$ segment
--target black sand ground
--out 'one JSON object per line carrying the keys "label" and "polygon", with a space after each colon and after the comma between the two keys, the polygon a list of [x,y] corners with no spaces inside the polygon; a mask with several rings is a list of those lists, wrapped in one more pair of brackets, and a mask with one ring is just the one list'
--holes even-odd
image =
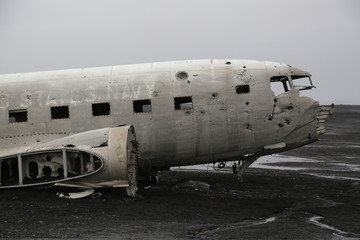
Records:
{"label": "black sand ground", "polygon": [[[124,191],[110,189],[100,191],[104,195],[97,199],[70,200],[57,198],[55,190],[0,190],[0,238],[72,238],[143,239],[360,239],[360,181],[335,178],[321,178],[294,171],[255,169],[250,167],[241,185],[232,174],[205,172],[182,172],[172,171],[162,173],[161,183],[148,188],[146,183],[140,183],[139,197],[127,198]],[[321,140],[310,147],[305,147],[287,152],[286,154],[314,159],[325,160],[331,163],[360,164],[360,107],[348,106],[337,106],[334,114],[327,125],[328,131]],[[176,183],[185,179],[198,180],[210,184],[211,188],[207,190],[184,189],[176,187]],[[342,175],[360,179],[359,171],[341,171]],[[322,161],[319,166],[325,175],[328,171]]]}

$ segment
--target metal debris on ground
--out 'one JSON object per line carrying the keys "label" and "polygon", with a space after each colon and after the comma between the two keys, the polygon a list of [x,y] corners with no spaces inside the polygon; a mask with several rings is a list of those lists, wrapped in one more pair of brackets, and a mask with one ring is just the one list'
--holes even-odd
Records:
{"label": "metal debris on ground", "polygon": [[70,192],[68,193],[60,192],[56,194],[61,198],[79,199],[82,198],[87,197],[94,194],[94,190],[92,187],[81,192]]}
{"label": "metal debris on ground", "polygon": [[206,183],[198,181],[193,180],[190,180],[183,182],[176,185],[177,188],[182,188],[198,190],[208,190],[210,189],[210,185]]}

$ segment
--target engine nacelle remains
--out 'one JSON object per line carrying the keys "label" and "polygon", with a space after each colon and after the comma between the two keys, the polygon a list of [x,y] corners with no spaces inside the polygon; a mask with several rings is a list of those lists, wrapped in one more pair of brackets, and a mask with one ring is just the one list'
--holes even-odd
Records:
{"label": "engine nacelle remains", "polygon": [[138,144],[136,140],[135,132],[132,126],[127,125],[125,126],[99,129],[76,134],[49,142],[38,146],[28,151],[14,155],[6,156],[0,158],[0,188],[30,187],[53,184],[60,186],[87,188],[112,187],[126,187],[128,196],[135,196],[137,189],[137,166]]}

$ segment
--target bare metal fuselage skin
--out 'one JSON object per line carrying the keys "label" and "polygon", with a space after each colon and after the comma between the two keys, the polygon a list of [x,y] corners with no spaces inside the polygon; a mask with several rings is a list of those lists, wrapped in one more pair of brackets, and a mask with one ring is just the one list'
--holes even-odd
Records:
{"label": "bare metal fuselage skin", "polygon": [[[168,62],[41,72],[0,75],[0,157],[26,151],[34,146],[77,133],[96,129],[128,124],[134,125],[142,157],[138,160],[139,168],[155,170],[164,169],[175,166],[242,159],[251,154],[259,156],[282,151],[307,144],[316,140],[319,134],[319,125],[316,116],[319,110],[319,103],[310,98],[300,95],[299,90],[293,82],[292,76],[311,76],[306,72],[280,63],[243,60],[197,60],[193,61]],[[288,89],[276,96],[270,86],[271,79],[278,80],[287,76]],[[62,119],[52,119],[50,108],[56,106],[68,106],[69,117]],[[97,103],[104,103],[110,105],[110,113],[94,117],[92,106]],[[26,111],[27,115],[26,121],[16,122],[9,120],[11,112]],[[142,111],[134,110],[138,100],[144,100],[149,109]],[[188,106],[184,108],[175,107],[178,99],[187,101]]]}

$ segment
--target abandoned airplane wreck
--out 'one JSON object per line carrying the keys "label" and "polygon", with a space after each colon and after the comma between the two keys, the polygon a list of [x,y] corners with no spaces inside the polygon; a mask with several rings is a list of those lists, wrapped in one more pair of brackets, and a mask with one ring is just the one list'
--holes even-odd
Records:
{"label": "abandoned airplane wreck", "polygon": [[72,186],[80,188],[113,187],[125,187],[130,196],[136,195],[136,177],[138,173],[147,176],[154,176],[161,170],[167,170],[171,167],[208,163],[237,161],[236,171],[239,176],[260,156],[284,151],[317,141],[325,131],[323,123],[331,114],[333,106],[322,106],[316,101],[302,94],[314,87],[310,73],[286,64],[249,60],[208,59],[77,69],[0,75],[0,155],[1,169],[0,188],[36,186],[50,184]]}

